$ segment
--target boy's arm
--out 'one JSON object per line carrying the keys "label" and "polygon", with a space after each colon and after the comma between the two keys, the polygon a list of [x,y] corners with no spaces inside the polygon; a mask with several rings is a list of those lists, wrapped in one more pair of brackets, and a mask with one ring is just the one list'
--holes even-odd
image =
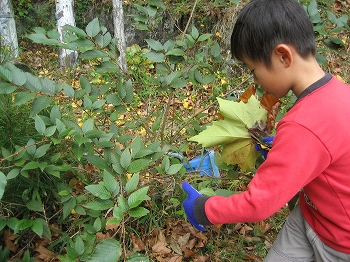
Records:
{"label": "boy's arm", "polygon": [[216,196],[210,198],[201,196],[195,200],[193,209],[195,218],[198,223],[203,225],[228,223],[247,222],[252,222],[265,219],[277,211],[284,205],[304,186],[320,174],[329,164],[331,159],[327,150],[319,139],[309,130],[295,123],[284,123],[279,129],[267,159],[260,167],[245,192],[228,197]]}

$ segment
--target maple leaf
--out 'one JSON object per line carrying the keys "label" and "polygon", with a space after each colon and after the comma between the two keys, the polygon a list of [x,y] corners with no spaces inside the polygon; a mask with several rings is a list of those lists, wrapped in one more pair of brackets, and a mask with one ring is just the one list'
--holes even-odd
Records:
{"label": "maple leaf", "polygon": [[218,98],[220,113],[224,119],[223,120],[215,121],[204,130],[197,135],[189,139],[189,141],[193,141],[198,143],[205,147],[211,147],[221,145],[223,146],[222,155],[220,161],[229,164],[238,164],[243,172],[254,167],[258,155],[254,148],[254,143],[248,131],[256,122],[262,121],[266,121],[267,117],[267,112],[261,105],[259,100],[257,100],[255,96],[251,96],[246,103],[244,102],[236,102]]}

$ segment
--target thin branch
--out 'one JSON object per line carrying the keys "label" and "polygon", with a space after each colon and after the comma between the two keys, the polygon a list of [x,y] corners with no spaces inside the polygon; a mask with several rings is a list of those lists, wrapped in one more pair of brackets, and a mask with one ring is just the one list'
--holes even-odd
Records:
{"label": "thin branch", "polygon": [[182,35],[182,40],[184,39],[185,35],[190,24],[190,22],[193,16],[193,14],[195,10],[196,6],[198,2],[198,0],[195,0],[195,2],[191,11],[191,13],[185,28]]}

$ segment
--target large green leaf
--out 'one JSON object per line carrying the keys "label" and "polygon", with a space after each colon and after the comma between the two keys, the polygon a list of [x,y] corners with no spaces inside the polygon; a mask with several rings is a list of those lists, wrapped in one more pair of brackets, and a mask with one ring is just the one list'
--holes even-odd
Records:
{"label": "large green leaf", "polygon": [[146,187],[141,188],[131,194],[128,198],[128,204],[130,209],[134,208],[140,205],[144,200],[148,200],[150,199],[148,195],[147,194],[149,187],[150,186],[146,186]]}
{"label": "large green leaf", "polygon": [[98,262],[102,261],[107,262],[114,262],[119,261],[122,251],[121,245],[120,242],[114,239],[110,238],[111,239],[107,239],[103,240],[96,246],[95,251],[90,257],[87,261],[88,262]]}
{"label": "large green leaf", "polygon": [[33,102],[32,109],[30,113],[30,117],[32,117],[34,116],[50,105],[52,101],[52,98],[50,97],[44,96],[40,96],[36,98],[35,99]]}
{"label": "large green leaf", "polygon": [[2,198],[4,193],[7,182],[7,178],[6,178],[5,174],[0,171],[0,199]]}
{"label": "large green leaf", "polygon": [[85,187],[85,189],[94,195],[102,199],[110,199],[111,197],[111,192],[103,185],[105,184],[96,184],[94,185],[89,185]]}
{"label": "large green leaf", "polygon": [[91,37],[95,37],[100,31],[100,27],[98,18],[94,18],[87,26],[86,29],[86,33]]}
{"label": "large green leaf", "polygon": [[260,102],[253,96],[251,96],[247,103],[241,102],[235,102],[218,98],[221,114],[224,118],[223,120],[215,121],[203,131],[188,140],[197,142],[208,148],[219,145],[223,146],[221,161],[228,164],[238,164],[243,171],[254,167],[255,161],[257,157],[257,153],[255,152],[253,142],[247,128],[251,128],[256,122],[262,121],[260,120],[266,121],[267,115],[267,111],[261,107]]}

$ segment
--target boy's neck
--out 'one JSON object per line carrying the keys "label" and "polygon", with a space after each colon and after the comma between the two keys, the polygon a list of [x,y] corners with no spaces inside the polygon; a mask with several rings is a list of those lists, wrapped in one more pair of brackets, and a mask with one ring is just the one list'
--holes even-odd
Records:
{"label": "boy's neck", "polygon": [[298,57],[295,62],[297,62],[296,66],[294,68],[294,74],[295,78],[294,85],[292,89],[293,92],[298,98],[302,92],[312,84],[319,80],[320,79],[325,76],[325,72],[323,70],[319,65],[314,57],[306,59],[304,59],[300,57]]}

